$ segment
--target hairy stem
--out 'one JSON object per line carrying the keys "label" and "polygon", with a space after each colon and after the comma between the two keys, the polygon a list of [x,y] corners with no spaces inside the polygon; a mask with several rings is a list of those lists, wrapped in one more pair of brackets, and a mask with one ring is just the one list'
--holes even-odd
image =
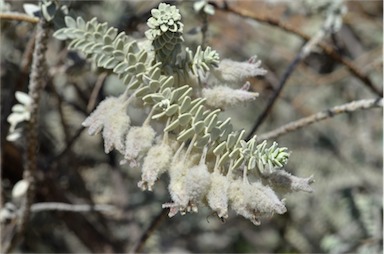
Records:
{"label": "hairy stem", "polygon": [[35,193],[35,178],[37,167],[37,154],[39,145],[38,142],[38,109],[41,92],[44,86],[44,77],[46,73],[46,66],[45,53],[47,49],[48,31],[48,22],[41,18],[37,26],[37,31],[29,83],[29,95],[32,100],[30,111],[31,116],[28,123],[26,136],[27,148],[27,153],[25,167],[23,174],[24,180],[28,182],[28,189],[21,207],[21,214],[17,226],[17,231],[9,244],[5,249],[6,253],[10,252],[15,246],[25,231],[30,215],[30,209],[34,199]]}

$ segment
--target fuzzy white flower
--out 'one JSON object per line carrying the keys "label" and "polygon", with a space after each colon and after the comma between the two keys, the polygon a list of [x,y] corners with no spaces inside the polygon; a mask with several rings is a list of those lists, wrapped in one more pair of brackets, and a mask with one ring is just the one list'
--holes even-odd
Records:
{"label": "fuzzy white flower", "polygon": [[256,61],[256,56],[251,58],[246,62],[239,62],[228,59],[225,59],[220,62],[218,68],[214,69],[212,73],[219,82],[230,84],[239,84],[243,83],[247,78],[252,77],[258,76],[266,74],[266,70],[260,67],[262,61]]}
{"label": "fuzzy white flower", "polygon": [[186,177],[188,168],[190,163],[187,159],[187,161],[179,160],[181,161],[173,161],[171,166],[169,170],[170,182],[168,187],[173,203],[166,203],[161,206],[164,208],[170,208],[169,217],[173,217],[175,215],[180,211],[183,213],[184,208],[188,205],[188,196],[186,190]]}
{"label": "fuzzy white flower", "polygon": [[7,120],[10,124],[9,135],[7,136],[7,140],[11,141],[16,140],[20,135],[20,131],[16,130],[16,126],[20,123],[26,121],[30,121],[31,111],[30,106],[31,108],[32,101],[31,96],[30,98],[28,94],[18,91],[14,94],[17,100],[20,104],[15,104],[12,108],[12,113],[8,116]]}
{"label": "fuzzy white flower", "polygon": [[230,185],[227,177],[217,172],[215,172],[211,174],[211,185],[207,195],[207,198],[208,204],[213,211],[217,212],[217,215],[221,218],[227,218],[228,216],[228,193],[229,185]]}
{"label": "fuzzy white flower", "polygon": [[132,127],[128,133],[126,137],[125,145],[126,145],[124,156],[124,158],[129,161],[137,159],[139,156],[148,151],[149,148],[152,147],[152,144],[155,137],[156,133],[152,127],[148,125],[142,125],[144,126],[136,127]]}
{"label": "fuzzy white flower", "polygon": [[256,225],[260,225],[259,219],[265,216],[273,215],[271,214],[275,213],[282,214],[286,212],[286,209],[283,203],[278,198],[272,189],[257,182],[257,183],[250,184],[243,181],[237,180],[230,184],[229,197],[231,203],[231,207],[240,215],[248,219]]}
{"label": "fuzzy white flower", "polygon": [[227,86],[216,86],[212,88],[204,88],[202,91],[202,96],[207,99],[206,101],[207,105],[217,108],[225,109],[232,106],[245,102],[253,100],[260,94],[251,92],[241,89],[233,89]]}
{"label": "fuzzy white flower", "polygon": [[151,191],[154,184],[158,177],[166,171],[169,166],[173,151],[171,147],[167,144],[161,143],[150,148],[144,160],[142,168],[142,180],[138,183],[138,187],[139,187],[143,190],[147,190]]}
{"label": "fuzzy white flower", "polygon": [[126,111],[126,104],[123,96],[117,98],[115,97],[111,97],[107,98],[100,103],[98,107],[94,110],[90,116],[86,118],[82,125],[85,127],[89,127],[88,132],[91,136],[99,133],[103,130],[102,134],[104,141],[104,145],[105,153],[109,153],[115,147],[119,152],[124,153],[125,147],[124,138],[129,129],[130,125],[130,118]]}
{"label": "fuzzy white flower", "polygon": [[188,198],[188,204],[187,209],[188,213],[191,209],[193,212],[197,212],[198,210],[197,206],[206,195],[208,192],[211,182],[211,175],[208,171],[207,165],[203,164],[198,165],[194,166],[188,170],[186,177],[186,191]]}

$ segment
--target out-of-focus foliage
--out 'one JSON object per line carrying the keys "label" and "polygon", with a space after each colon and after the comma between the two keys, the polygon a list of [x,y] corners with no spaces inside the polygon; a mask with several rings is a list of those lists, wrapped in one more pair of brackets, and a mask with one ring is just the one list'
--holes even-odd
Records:
{"label": "out-of-focus foliage", "polygon": [[[145,244],[144,252],[237,252],[270,253],[279,252],[382,253],[382,110],[373,109],[339,116],[278,138],[279,144],[289,147],[292,152],[287,171],[300,175],[315,175],[314,194],[299,193],[288,197],[287,208],[289,213],[266,220],[257,228],[243,218],[232,216],[223,223],[203,208],[197,215],[178,216],[165,220]],[[125,88],[114,76],[98,72],[80,53],[67,51],[62,42],[53,38],[49,41],[47,56],[48,64],[47,83],[41,103],[39,165],[37,202],[106,203],[115,205],[117,210],[105,213],[88,213],[46,212],[34,213],[24,239],[17,252],[128,252],[138,241],[141,235],[161,210],[161,204],[168,201],[167,178],[162,179],[153,193],[141,192],[136,184],[140,176],[140,170],[118,165],[119,159],[115,153],[105,154],[101,138],[81,132],[67,153],[59,155],[79,132],[81,124],[98,103],[107,96],[120,94]],[[230,116],[236,129],[250,129],[273,93],[282,74],[294,58],[303,43],[299,38],[276,27],[242,18],[216,8],[214,15],[208,17],[209,26],[207,42],[223,57],[241,61],[255,54],[269,71],[263,80],[250,79],[251,90],[259,93],[257,101],[247,106],[239,106],[226,112],[225,117]],[[342,66],[328,57],[319,49],[306,58],[293,73],[275,106],[258,132],[274,129],[288,122],[349,101],[373,97],[372,92]],[[4,140],[9,126],[6,121],[16,100],[13,96],[16,91],[26,91],[35,25],[14,21],[1,21],[1,96],[2,206],[12,199],[12,188],[22,178],[24,143],[14,144]],[[347,10],[340,31],[326,41],[345,57],[350,59],[378,86],[382,86],[382,1],[346,1]],[[71,11],[87,20],[96,17],[137,38],[143,38],[150,10],[158,5],[159,1],[104,1],[90,2],[74,1],[66,3]],[[277,1],[228,1],[231,6],[267,16],[278,17],[281,21],[313,36],[324,21],[323,9],[317,6],[309,7],[310,0],[303,5]],[[194,14],[192,1],[176,1],[183,17],[185,42],[193,49],[201,43],[201,16]],[[131,108],[130,112],[132,125],[143,122],[143,115],[139,108]],[[23,12],[23,1],[11,1],[8,7],[13,11]],[[12,234],[2,222],[2,235],[6,237]],[[223,1],[213,1],[216,6],[223,7]]]}

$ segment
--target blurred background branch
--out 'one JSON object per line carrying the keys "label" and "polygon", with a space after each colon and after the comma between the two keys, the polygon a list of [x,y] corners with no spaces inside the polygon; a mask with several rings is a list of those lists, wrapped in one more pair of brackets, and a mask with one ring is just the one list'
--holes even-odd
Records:
{"label": "blurred background branch", "polygon": [[357,110],[365,109],[369,109],[379,107],[383,108],[383,101],[382,97],[377,99],[367,99],[363,100],[355,101],[334,107],[312,115],[292,122],[282,126],[272,131],[258,135],[258,139],[263,140],[269,139],[273,139],[286,134],[290,132],[295,131],[314,123],[320,121],[333,117],[339,114],[345,113],[349,113],[353,112]]}
{"label": "blurred background branch", "polygon": [[15,13],[9,12],[11,13],[0,13],[0,20],[18,21],[28,22],[31,23],[36,24],[39,22],[39,18],[33,17],[29,15],[21,13]]}

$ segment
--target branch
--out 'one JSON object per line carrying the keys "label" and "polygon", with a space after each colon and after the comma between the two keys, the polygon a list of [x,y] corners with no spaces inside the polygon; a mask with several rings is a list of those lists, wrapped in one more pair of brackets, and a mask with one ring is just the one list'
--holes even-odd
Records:
{"label": "branch", "polygon": [[329,26],[331,23],[327,25],[323,25],[323,27],[309,40],[301,47],[299,52],[291,63],[285,71],[279,83],[278,87],[269,101],[266,107],[257,120],[251,131],[248,135],[247,140],[251,139],[254,134],[267,117],[273,106],[280,94],[287,81],[294,71],[295,69],[302,59],[306,58],[317,44],[319,44],[324,37],[328,34],[332,33]]}
{"label": "branch", "polygon": [[138,253],[142,252],[142,250],[146,242],[155,230],[160,226],[162,222],[167,216],[168,212],[166,209],[162,209],[160,213],[153,219],[150,225],[146,231],[143,234],[131,253]]}
{"label": "branch", "polygon": [[65,148],[50,160],[49,159],[49,163],[53,163],[58,161],[69,151],[80,136],[85,128],[86,127],[81,126],[76,132],[73,136],[67,143]]}
{"label": "branch", "polygon": [[11,20],[28,22],[33,24],[37,24],[39,22],[39,18],[33,17],[26,14],[13,12],[10,12],[6,13],[0,13],[0,20]]}
{"label": "branch", "polygon": [[27,146],[26,164],[23,174],[24,180],[28,182],[28,190],[21,206],[21,211],[22,213],[17,225],[17,232],[11,240],[8,246],[5,247],[5,253],[9,253],[17,243],[20,237],[24,234],[30,214],[30,208],[33,202],[35,191],[35,177],[37,166],[37,154],[39,145],[38,142],[38,110],[41,92],[44,86],[44,80],[46,69],[45,53],[47,49],[48,31],[48,23],[43,19],[41,19],[37,27],[37,31],[30,76],[29,89],[29,95],[32,100],[30,107],[30,119],[28,123],[26,136]]}
{"label": "branch", "polygon": [[295,131],[313,123],[329,118],[342,113],[348,113],[353,112],[357,110],[364,109],[368,109],[376,107],[383,107],[383,98],[378,98],[376,99],[366,99],[355,101],[334,107],[332,108],[292,122],[285,125],[272,131],[259,135],[258,138],[259,140],[263,140],[275,138],[293,131]]}
{"label": "branch", "polygon": [[[330,46],[323,42],[318,43],[318,45],[327,55],[333,59],[346,67],[351,74],[352,74],[358,79],[366,86],[377,95],[381,97],[383,96],[383,91],[376,87],[367,75],[366,75],[357,67],[349,60],[343,57],[339,54]],[[296,35],[300,37],[305,41],[309,41],[311,38],[310,36],[291,26],[287,24],[281,22],[277,19],[263,15],[259,15],[255,13],[248,10],[237,9],[229,6],[225,6],[222,10],[232,13],[245,18],[249,18],[259,22],[266,23],[280,28],[285,31]]]}
{"label": "branch", "polygon": [[53,211],[58,211],[77,212],[81,212],[102,211],[111,211],[116,209],[117,208],[111,205],[101,204],[92,205],[84,204],[72,204],[56,202],[44,202],[42,203],[36,203],[31,206],[31,212]]}
{"label": "branch", "polygon": [[86,109],[88,113],[92,112],[92,110],[94,110],[97,103],[97,98],[101,89],[104,84],[106,79],[108,76],[108,72],[104,72],[100,74],[93,89],[91,94],[87,105],[87,109]]}
{"label": "branch", "polygon": [[250,140],[254,135],[254,134],[267,117],[273,106],[275,102],[279,96],[287,81],[295,69],[302,59],[301,56],[303,55],[301,49],[300,51],[296,56],[294,59],[287,68],[279,82],[278,86],[271,98],[269,100],[267,105],[264,110],[261,114],[256,121],[256,122],[247,136],[246,140]]}

